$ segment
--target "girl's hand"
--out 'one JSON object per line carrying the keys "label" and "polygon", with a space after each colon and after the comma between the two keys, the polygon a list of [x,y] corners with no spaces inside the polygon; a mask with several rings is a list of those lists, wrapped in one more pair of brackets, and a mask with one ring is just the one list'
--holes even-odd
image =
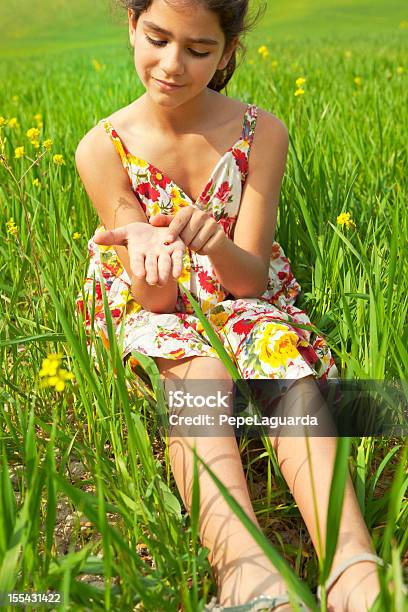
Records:
{"label": "girl's hand", "polygon": [[151,285],[165,286],[168,282],[171,270],[174,280],[182,275],[182,263],[185,245],[181,239],[176,240],[166,247],[164,243],[168,232],[166,227],[156,227],[144,222],[135,222],[112,230],[99,230],[93,238],[95,243],[110,246],[126,246],[128,250],[132,275],[139,279],[145,278],[146,282]]}
{"label": "girl's hand", "polygon": [[193,206],[186,206],[177,212],[175,216],[160,214],[150,218],[149,223],[157,227],[168,226],[168,230],[164,240],[170,243],[180,237],[186,246],[200,255],[205,255],[209,256],[222,246],[226,238],[226,236],[221,226],[207,213],[198,209]]}

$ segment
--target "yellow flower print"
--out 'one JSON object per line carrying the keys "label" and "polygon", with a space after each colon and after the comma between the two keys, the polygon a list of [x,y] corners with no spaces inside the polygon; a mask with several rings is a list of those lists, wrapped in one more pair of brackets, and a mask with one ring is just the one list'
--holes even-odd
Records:
{"label": "yellow flower print", "polygon": [[210,314],[210,319],[213,324],[220,329],[224,326],[228,318],[228,314],[225,312],[221,312],[211,315]]}
{"label": "yellow flower print", "polygon": [[189,286],[190,279],[191,273],[191,265],[190,258],[188,254],[188,252],[185,252],[183,256],[183,263],[181,276],[178,278],[178,282],[179,282],[188,286]]}
{"label": "yellow flower print", "polygon": [[[256,351],[258,352],[260,360],[268,363],[273,367],[277,367],[281,365],[285,365],[289,359],[294,358],[299,355],[297,347],[298,337],[295,332],[288,331],[287,327],[274,323],[270,323],[266,325],[263,337],[256,342]],[[274,340],[277,331],[286,331],[278,339]]]}
{"label": "yellow flower print", "polygon": [[132,155],[128,155],[128,159],[130,163],[135,165],[139,167],[137,168],[146,168],[148,167],[148,163],[145,161]]}
{"label": "yellow flower print", "polygon": [[201,309],[204,314],[205,314],[214,306],[213,302],[209,299],[207,300],[203,300],[201,304]]}
{"label": "yellow flower print", "polygon": [[181,196],[180,189],[176,187],[173,187],[170,191],[170,196],[171,196],[174,208],[174,212],[178,212],[179,209],[183,207],[187,204],[185,199]]}

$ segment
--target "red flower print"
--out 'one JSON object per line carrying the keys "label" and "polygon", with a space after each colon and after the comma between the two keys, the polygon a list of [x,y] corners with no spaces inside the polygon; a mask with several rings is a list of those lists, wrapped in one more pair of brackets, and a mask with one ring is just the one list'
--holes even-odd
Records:
{"label": "red flower print", "polygon": [[276,242],[274,242],[272,246],[272,247],[271,255],[274,260],[280,256],[280,247],[278,243]]}
{"label": "red flower print", "polygon": [[83,299],[78,299],[76,303],[76,308],[78,312],[83,312],[84,310],[84,304]]}
{"label": "red flower print", "polygon": [[155,202],[159,200],[159,192],[149,183],[141,183],[137,188],[137,190],[136,190],[138,194],[147,198]]}
{"label": "red flower print", "polygon": [[208,204],[210,197],[209,192],[211,188],[213,183],[213,179],[210,179],[210,180],[206,186],[201,196],[200,197],[200,201],[205,204]]}
{"label": "red flower print", "polygon": [[225,181],[225,182],[221,184],[215,196],[223,202],[227,202],[231,192],[230,185],[228,181]]}
{"label": "red flower print", "polygon": [[245,153],[242,151],[238,149],[234,149],[233,151],[233,155],[240,171],[243,175],[246,175],[248,171],[248,159]]}
{"label": "red flower print", "polygon": [[211,294],[214,294],[215,292],[214,280],[207,272],[203,271],[198,273],[198,276],[201,287],[206,291]]}
{"label": "red flower print", "polygon": [[278,276],[280,280],[284,280],[286,277],[287,276],[285,272],[283,271],[279,271],[278,274]]}
{"label": "red flower print", "polygon": [[255,321],[253,321],[246,319],[242,319],[244,320],[239,321],[232,326],[232,330],[236,333],[238,334],[242,334],[246,335],[247,334],[251,331],[255,324]]}
{"label": "red flower print", "polygon": [[111,314],[113,318],[116,318],[120,316],[121,314],[121,310],[118,308],[111,310]]}
{"label": "red flower print", "polygon": [[177,349],[172,351],[171,350],[169,354],[174,356],[175,357],[180,358],[184,357],[185,353],[185,349],[181,348]]}
{"label": "red flower print", "polygon": [[299,352],[301,355],[309,365],[315,364],[318,360],[318,356],[312,346],[302,346],[298,344],[297,348]]}
{"label": "red flower print", "polygon": [[157,171],[152,171],[151,176],[152,182],[164,189],[165,189],[167,185],[171,183],[170,179],[163,175],[161,172]]}
{"label": "red flower print", "polygon": [[229,237],[231,232],[232,226],[236,218],[224,217],[217,222],[222,226],[224,232],[225,232]]}

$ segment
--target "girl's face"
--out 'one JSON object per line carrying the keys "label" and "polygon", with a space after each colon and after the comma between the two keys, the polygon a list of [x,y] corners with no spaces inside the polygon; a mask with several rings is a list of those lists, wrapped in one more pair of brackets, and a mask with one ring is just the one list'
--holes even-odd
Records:
{"label": "girl's face", "polygon": [[[232,45],[225,53],[225,36],[219,24],[217,15],[199,4],[185,2],[175,3],[171,6],[164,0],[153,0],[149,9],[141,14],[138,21],[134,23],[132,10],[128,9],[130,43],[134,49],[134,58],[136,70],[148,93],[157,103],[170,107],[177,106],[193,98],[205,89],[213,77],[216,70],[225,68],[236,45]],[[174,86],[166,86],[163,82]]]}

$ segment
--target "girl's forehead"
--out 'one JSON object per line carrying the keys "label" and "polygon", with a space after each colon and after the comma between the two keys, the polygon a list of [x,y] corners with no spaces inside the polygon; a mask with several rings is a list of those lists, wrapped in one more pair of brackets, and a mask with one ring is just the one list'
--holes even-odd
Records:
{"label": "girl's forehead", "polygon": [[140,15],[141,22],[147,21],[156,25],[163,29],[171,31],[183,31],[187,34],[196,33],[198,38],[200,34],[208,38],[210,32],[216,37],[220,38],[223,34],[217,14],[207,8],[205,2],[198,0],[153,0],[148,9]]}

